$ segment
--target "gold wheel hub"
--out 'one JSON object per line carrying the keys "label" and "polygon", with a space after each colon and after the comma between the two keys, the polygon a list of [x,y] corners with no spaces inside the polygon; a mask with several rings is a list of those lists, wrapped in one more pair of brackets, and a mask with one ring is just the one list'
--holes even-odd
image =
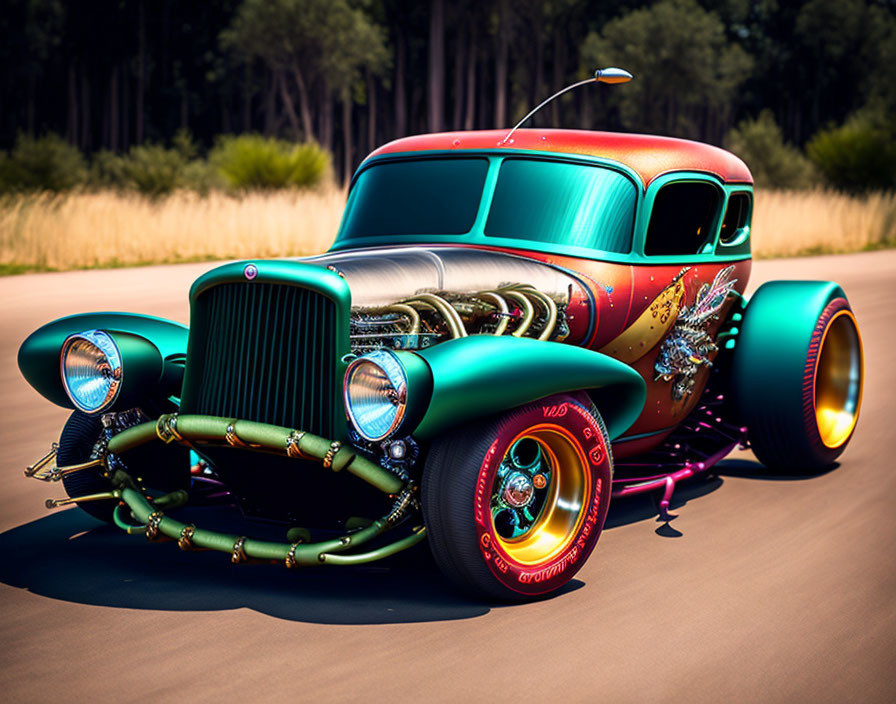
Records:
{"label": "gold wheel hub", "polygon": [[820,437],[825,446],[833,449],[841,446],[847,441],[855,428],[861,403],[863,376],[863,355],[862,344],[855,319],[851,312],[844,310],[834,315],[823,335],[815,371],[814,392],[815,416]]}
{"label": "gold wheel hub", "polygon": [[528,429],[516,436],[510,444],[495,479],[492,494],[492,519],[498,544],[509,557],[518,563],[532,565],[545,562],[568,548],[573,541],[584,518],[584,505],[591,488],[591,479],[587,459],[581,446],[568,430],[557,425],[543,424]]}

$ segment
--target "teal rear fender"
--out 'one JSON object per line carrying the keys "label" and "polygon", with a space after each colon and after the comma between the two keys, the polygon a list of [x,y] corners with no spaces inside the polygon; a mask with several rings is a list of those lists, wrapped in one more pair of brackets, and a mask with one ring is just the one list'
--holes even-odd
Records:
{"label": "teal rear fender", "polygon": [[[781,412],[781,399],[802,397],[806,357],[816,323],[825,306],[835,298],[847,298],[839,284],[828,281],[777,280],[764,283],[753,294],[747,303],[740,330],[737,336],[732,365],[731,389],[734,402],[742,417],[744,408],[768,407],[770,415]],[[737,422],[745,422],[741,416]]]}
{"label": "teal rear fender", "polygon": [[[63,342],[69,335],[95,329],[129,334],[147,340],[158,352],[164,366],[159,379],[153,382],[165,396],[171,395],[178,396],[183,373],[183,360],[187,348],[188,328],[180,323],[164,319],[131,313],[108,312],[73,315],[56,320],[43,326],[31,334],[22,344],[18,353],[18,366],[25,379],[42,395],[54,404],[67,408],[74,408],[63,387],[60,374],[60,353]],[[141,385],[151,383],[146,379],[141,379]],[[134,394],[129,390],[126,398],[132,398]],[[150,394],[155,390],[147,386],[147,390]]]}
{"label": "teal rear fender", "polygon": [[[618,437],[634,423],[645,403],[646,385],[642,377],[629,366],[603,354],[575,346],[531,339],[480,335],[457,339],[417,352],[401,352],[398,356],[415,355],[425,361],[431,373],[431,398],[414,433],[416,437],[426,439],[437,435],[448,427],[513,408],[558,393],[584,390],[589,392],[604,419],[611,439]],[[417,374],[409,367],[409,397],[414,391]]]}

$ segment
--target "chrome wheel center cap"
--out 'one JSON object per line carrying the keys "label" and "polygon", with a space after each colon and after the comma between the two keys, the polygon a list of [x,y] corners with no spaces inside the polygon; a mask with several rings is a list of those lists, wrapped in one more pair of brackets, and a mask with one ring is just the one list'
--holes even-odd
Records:
{"label": "chrome wheel center cap", "polygon": [[505,483],[503,491],[503,500],[510,506],[514,508],[522,508],[529,505],[532,501],[534,497],[534,486],[531,479],[526,475],[520,472],[514,472],[508,478]]}

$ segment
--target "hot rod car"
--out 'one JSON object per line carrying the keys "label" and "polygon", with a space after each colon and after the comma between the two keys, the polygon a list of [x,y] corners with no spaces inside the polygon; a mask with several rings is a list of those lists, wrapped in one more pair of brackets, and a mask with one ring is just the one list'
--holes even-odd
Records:
{"label": "hot rod car", "polygon": [[[438,566],[461,586],[489,598],[524,599],[556,592],[584,565],[602,530],[611,498],[658,491],[664,516],[677,482],[707,470],[738,445],[748,445],[768,468],[784,472],[817,471],[843,453],[856,425],[862,393],[863,353],[857,324],[842,288],[828,281],[773,281],[744,298],[750,270],[751,174],[739,158],[713,146],[670,138],[556,129],[522,129],[509,140],[498,130],[433,134],[400,139],[373,151],[354,175],[338,237],[328,253],[310,258],[235,262],[210,270],[190,289],[191,326],[129,313],[88,313],[50,322],[25,340],[18,355],[21,372],[50,402],[73,409],[56,447],[25,474],[64,485],[69,498],[48,501],[50,507],[73,503],[132,534],[175,541],[183,549],[223,550],[235,561],[278,561],[289,567],[358,564],[386,557],[427,539]],[[280,542],[218,532],[178,519],[179,507],[223,500],[237,505],[245,516],[283,525]]]}

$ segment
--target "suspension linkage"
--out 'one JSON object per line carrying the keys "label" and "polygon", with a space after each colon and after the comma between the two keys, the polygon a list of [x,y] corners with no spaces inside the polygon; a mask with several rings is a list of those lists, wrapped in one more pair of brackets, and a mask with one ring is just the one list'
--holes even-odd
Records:
{"label": "suspension linkage", "polygon": [[49,452],[35,463],[24,470],[24,476],[47,482],[56,482],[69,475],[77,472],[104,465],[105,458],[101,457],[82,463],[60,467],[56,465],[56,461],[58,450],[58,443],[53,443]]}

